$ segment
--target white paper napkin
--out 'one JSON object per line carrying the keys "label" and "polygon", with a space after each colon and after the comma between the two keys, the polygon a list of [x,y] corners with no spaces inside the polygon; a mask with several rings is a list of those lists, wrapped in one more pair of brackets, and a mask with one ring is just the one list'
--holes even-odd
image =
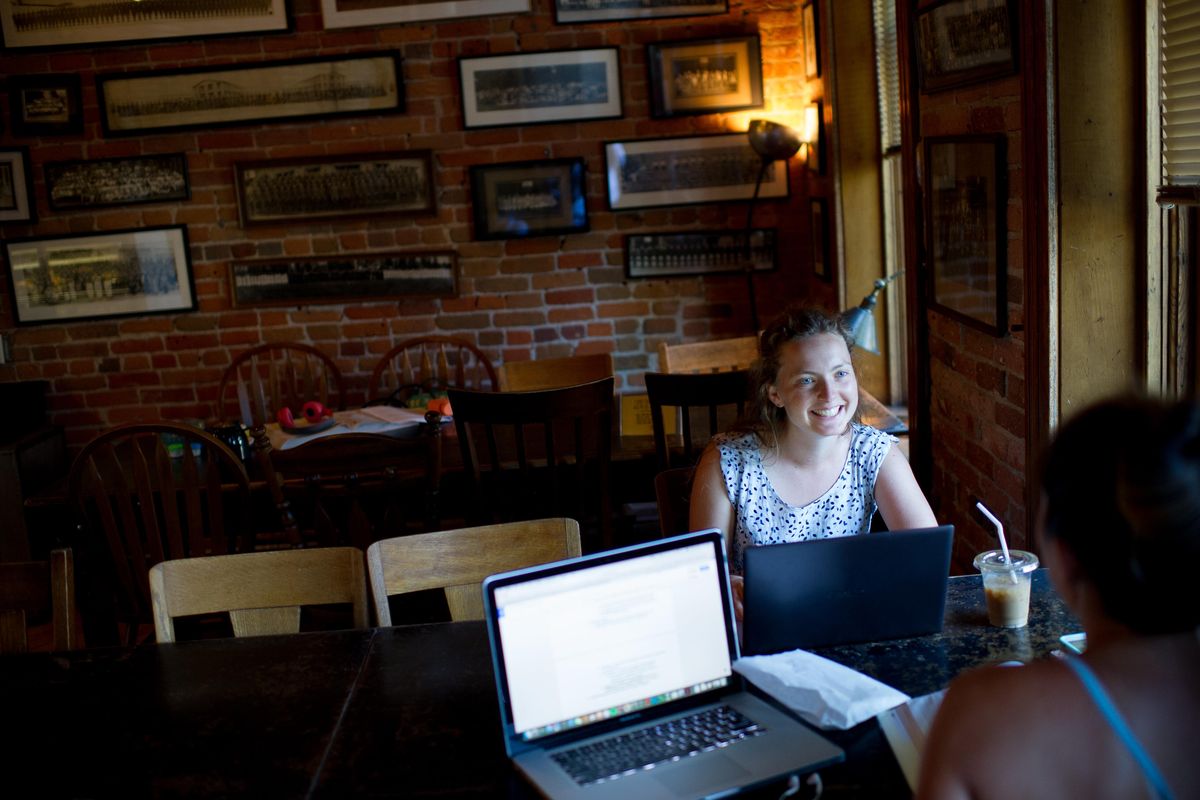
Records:
{"label": "white paper napkin", "polygon": [[808,722],[822,728],[848,729],[886,710],[909,701],[909,696],[870,677],[838,663],[803,650],[794,650],[773,655],[744,657],[735,662],[734,669],[755,685],[781,702]]}

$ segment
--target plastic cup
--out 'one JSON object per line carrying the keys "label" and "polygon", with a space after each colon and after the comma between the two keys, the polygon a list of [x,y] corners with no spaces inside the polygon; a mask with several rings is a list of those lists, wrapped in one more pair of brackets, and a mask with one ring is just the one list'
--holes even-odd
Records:
{"label": "plastic cup", "polygon": [[974,565],[981,573],[989,623],[994,626],[1010,628],[1024,627],[1028,621],[1032,572],[1038,568],[1039,562],[1035,554],[1020,550],[1009,550],[1009,559],[1006,564],[1002,550],[991,550],[979,554],[974,560]]}

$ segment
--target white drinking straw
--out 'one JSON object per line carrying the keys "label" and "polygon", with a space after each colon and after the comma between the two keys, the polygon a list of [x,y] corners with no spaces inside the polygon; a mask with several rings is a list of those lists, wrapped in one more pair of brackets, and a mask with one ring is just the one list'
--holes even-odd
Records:
{"label": "white drinking straw", "polygon": [[[1011,561],[1009,552],[1003,530],[1003,526],[999,519],[983,505],[981,501],[977,501],[976,506],[994,525],[999,539],[1005,564],[1011,565]],[[1015,573],[1010,570],[1010,576],[1015,584],[1017,580]]]}

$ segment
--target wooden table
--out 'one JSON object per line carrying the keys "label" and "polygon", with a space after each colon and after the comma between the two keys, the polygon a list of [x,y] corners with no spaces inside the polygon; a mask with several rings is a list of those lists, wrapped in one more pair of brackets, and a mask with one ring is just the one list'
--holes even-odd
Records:
{"label": "wooden table", "polygon": [[[0,703],[10,735],[3,752],[11,773],[22,771],[40,796],[135,796],[344,797],[348,796],[522,798],[536,796],[505,759],[486,632],[482,622],[445,624],[197,642],[116,649],[0,657]],[[1030,627],[1015,631],[988,627],[978,575],[951,579],[944,632],[938,635],[818,651],[915,695],[939,689],[962,670],[985,662],[1041,658],[1057,646],[1057,636],[1078,629],[1040,572],[1035,574]],[[821,771],[827,797],[909,797],[908,789],[875,720],[846,731],[822,732],[846,750],[847,762]],[[776,785],[754,796],[779,797]]]}

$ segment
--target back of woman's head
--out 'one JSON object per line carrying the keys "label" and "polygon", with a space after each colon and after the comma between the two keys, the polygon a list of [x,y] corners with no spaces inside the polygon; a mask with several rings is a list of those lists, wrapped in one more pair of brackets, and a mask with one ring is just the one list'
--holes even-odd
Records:
{"label": "back of woman's head", "polygon": [[1063,426],[1045,455],[1041,482],[1046,501],[1043,535],[1061,540],[1077,559],[1083,572],[1097,589],[1107,615],[1142,633],[1185,631],[1200,624],[1200,594],[1192,585],[1200,554],[1200,409],[1193,405],[1132,397],[1105,401],[1080,413]]}

